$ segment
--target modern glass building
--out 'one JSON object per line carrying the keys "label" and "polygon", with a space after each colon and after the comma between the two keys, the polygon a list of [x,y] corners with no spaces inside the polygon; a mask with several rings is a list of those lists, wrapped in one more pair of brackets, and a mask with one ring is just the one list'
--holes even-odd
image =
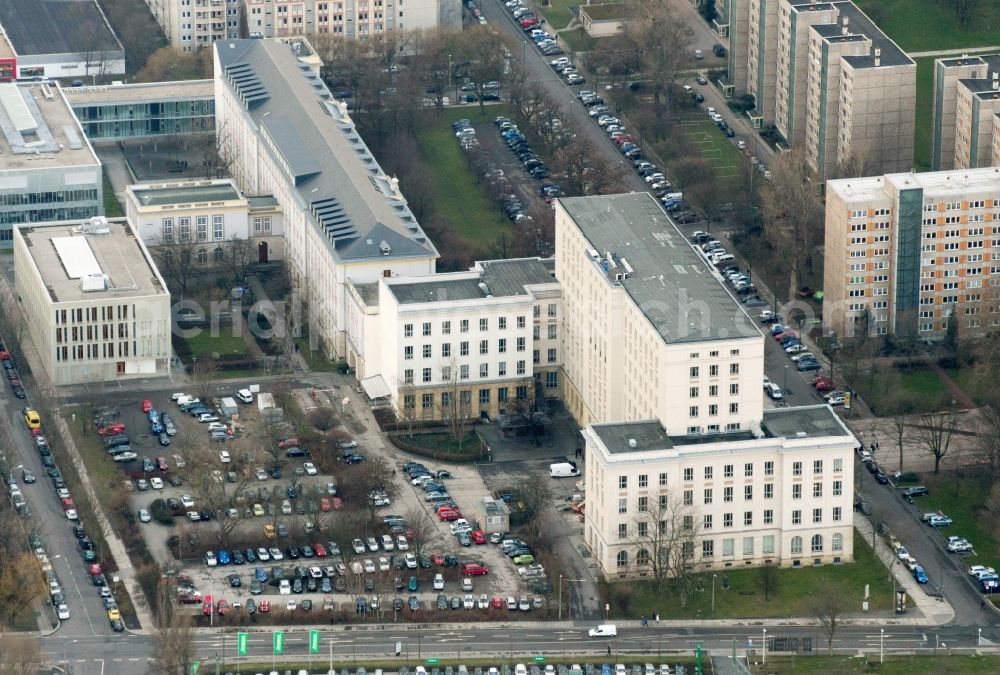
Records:
{"label": "modern glass building", "polygon": [[87,137],[93,140],[114,140],[212,131],[214,127],[214,93],[212,80],[166,82],[74,88],[66,90],[67,97]]}

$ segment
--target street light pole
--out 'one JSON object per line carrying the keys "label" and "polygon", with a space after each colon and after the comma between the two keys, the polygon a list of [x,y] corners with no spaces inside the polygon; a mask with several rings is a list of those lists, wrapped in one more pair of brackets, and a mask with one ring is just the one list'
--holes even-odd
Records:
{"label": "street light pole", "polygon": [[713,581],[712,585],[711,608],[711,612],[714,617],[715,597],[715,588],[717,575],[713,573],[712,577],[712,581]]}
{"label": "street light pole", "polygon": [[762,663],[766,664],[766,646],[767,648],[766,637],[767,632],[766,627],[762,629],[763,633],[762,640]]}
{"label": "street light pole", "polygon": [[880,664],[884,663],[884,636],[885,632],[883,627],[880,630]]}
{"label": "street light pole", "polygon": [[787,383],[788,365],[784,365],[784,377],[782,391],[783,396],[787,395]]}
{"label": "street light pole", "polygon": [[563,576],[561,573],[559,576],[559,599],[558,620],[561,621],[562,609],[562,594]]}

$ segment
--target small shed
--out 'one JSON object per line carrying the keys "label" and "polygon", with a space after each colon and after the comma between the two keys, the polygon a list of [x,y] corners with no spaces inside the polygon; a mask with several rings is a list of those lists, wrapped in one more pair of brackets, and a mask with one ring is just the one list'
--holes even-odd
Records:
{"label": "small shed", "polygon": [[477,520],[479,527],[485,534],[500,533],[508,533],[510,526],[510,510],[502,500],[498,500],[491,497],[486,497],[477,502]]}
{"label": "small shed", "polygon": [[235,401],[232,397],[222,397],[219,409],[225,417],[233,417],[239,412]]}

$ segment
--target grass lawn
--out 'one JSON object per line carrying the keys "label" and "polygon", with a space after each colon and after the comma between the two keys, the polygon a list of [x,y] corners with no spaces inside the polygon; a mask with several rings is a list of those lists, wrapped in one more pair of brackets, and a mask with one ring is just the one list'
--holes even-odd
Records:
{"label": "grass lawn", "polygon": [[763,675],[795,675],[811,673],[836,673],[840,675],[862,674],[897,675],[910,675],[916,673],[1000,673],[1000,658],[993,656],[971,656],[959,655],[937,656],[886,656],[884,664],[878,664],[878,654],[873,651],[864,658],[853,656],[768,656],[766,665],[751,666],[751,673]]}
{"label": "grass lawn", "polygon": [[996,28],[1000,23],[1000,3],[991,0],[980,4],[979,15],[965,29],[959,25],[954,13],[938,0],[858,0],[857,4],[864,11],[906,52],[913,52],[999,45],[1000,41]]}
{"label": "grass lawn", "polygon": [[738,177],[740,164],[744,160],[743,156],[733,143],[718,129],[717,125],[703,114],[693,113],[679,122],[676,132],[683,133],[687,139],[713,167],[718,178],[731,178]]}
{"label": "grass lawn", "polygon": [[918,170],[929,170],[931,163],[932,143],[933,67],[934,57],[922,57],[915,60],[917,64],[916,89],[917,95],[915,111],[914,163]]}
{"label": "grass lawn", "polygon": [[446,109],[439,112],[428,112],[416,137],[422,160],[430,174],[435,209],[469,245],[483,252],[492,251],[501,233],[513,236],[514,226],[506,219],[498,206],[489,199],[483,183],[471,173],[469,166],[451,127],[453,121],[467,117],[473,124],[491,122],[495,117],[506,113],[505,106],[485,106],[481,112],[479,105]]}
{"label": "grass lawn", "polygon": [[[921,512],[940,511],[954,519],[954,525],[940,529],[945,537],[954,535],[968,538],[975,548],[976,555],[968,558],[968,564],[982,564],[994,566],[1000,559],[1000,548],[995,530],[990,519],[983,518],[980,512],[990,494],[990,478],[983,472],[944,471],[939,474],[926,473],[921,475],[921,482],[929,488],[930,495],[914,500],[916,508]],[[944,462],[949,461],[946,455]]]}
{"label": "grass lawn", "polygon": [[[598,44],[598,40],[588,35],[581,27],[570,31],[566,31],[559,33],[559,37],[563,39],[573,52],[589,51],[595,48]],[[613,38],[604,38],[608,40]]]}
{"label": "grass lawn", "polygon": [[864,376],[859,378],[857,390],[866,403],[872,408],[876,415],[882,415],[881,408],[898,392],[904,392],[911,396],[919,412],[939,410],[946,393],[945,385],[932,370],[912,370],[901,372],[894,368],[887,368],[877,373],[870,383]]}
{"label": "grass lawn", "polygon": [[484,443],[474,431],[467,431],[460,445],[450,432],[420,433],[408,434],[404,424],[401,424],[399,431],[389,435],[390,441],[396,446],[404,451],[438,460],[458,462],[479,461],[485,461],[487,457]]}
{"label": "grass lawn", "polygon": [[983,395],[989,386],[989,382],[983,382],[984,378],[972,368],[968,367],[953,369],[947,369],[948,374],[964,393],[978,403],[982,403],[985,397]]}
{"label": "grass lawn", "polygon": [[305,337],[295,339],[295,342],[298,346],[299,352],[311,370],[317,372],[338,372],[340,368],[339,363],[331,361],[325,357],[321,349],[312,350],[309,346],[309,339]]}
{"label": "grass lawn", "polygon": [[109,218],[119,217],[123,217],[125,214],[115,194],[113,187],[108,178],[106,170],[102,172],[103,194],[103,199],[104,215]]}
{"label": "grass lawn", "polygon": [[[703,592],[691,593],[686,607],[681,607],[672,591],[655,592],[647,582],[610,583],[611,607],[617,609],[622,606],[614,595],[618,593],[629,593],[631,601],[627,614],[631,619],[658,614],[665,619],[723,619],[793,617],[809,616],[817,595],[817,589],[836,588],[838,593],[856,603],[851,611],[859,613],[865,584],[869,584],[871,592],[870,610],[875,612],[891,610],[893,589],[885,567],[876,557],[867,543],[855,532],[854,541],[855,562],[851,564],[778,569],[777,591],[767,601],[759,588],[759,569],[733,569],[716,572],[715,609],[712,613],[712,575],[708,574],[702,576]],[[728,591],[722,591],[722,578],[728,574],[730,587]]]}
{"label": "grass lawn", "polygon": [[232,328],[219,328],[219,334],[214,336],[207,330],[203,330],[198,334],[185,340],[193,356],[211,355],[216,353],[220,355],[227,354],[247,354],[247,347],[243,337],[233,335]]}
{"label": "grass lawn", "polygon": [[[110,494],[112,489],[120,485],[124,477],[120,467],[112,461],[103,447],[99,436],[93,433],[83,434],[82,423],[90,417],[88,410],[85,406],[70,406],[63,409],[63,413],[76,446],[82,457],[88,473],[97,494]],[[74,414],[76,419],[71,419]]]}
{"label": "grass lawn", "polygon": [[565,28],[572,20],[576,16],[569,9],[582,3],[578,0],[550,0],[550,4],[546,6],[539,4],[538,9],[544,16],[550,27],[557,30]]}

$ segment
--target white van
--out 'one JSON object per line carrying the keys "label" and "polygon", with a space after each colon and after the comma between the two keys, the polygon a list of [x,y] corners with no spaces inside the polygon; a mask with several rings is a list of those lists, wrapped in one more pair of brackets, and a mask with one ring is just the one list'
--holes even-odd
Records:
{"label": "white van", "polygon": [[774,400],[779,400],[783,398],[783,392],[779,386],[772,382],[768,382],[764,387],[765,392],[768,396]]}
{"label": "white van", "polygon": [[244,403],[253,403],[253,396],[252,392],[248,389],[241,389],[236,393],[237,398]]}
{"label": "white van", "polygon": [[571,464],[563,462],[565,463],[554,463],[550,465],[550,477],[556,478],[569,477],[575,477],[580,475],[579,470]]}

